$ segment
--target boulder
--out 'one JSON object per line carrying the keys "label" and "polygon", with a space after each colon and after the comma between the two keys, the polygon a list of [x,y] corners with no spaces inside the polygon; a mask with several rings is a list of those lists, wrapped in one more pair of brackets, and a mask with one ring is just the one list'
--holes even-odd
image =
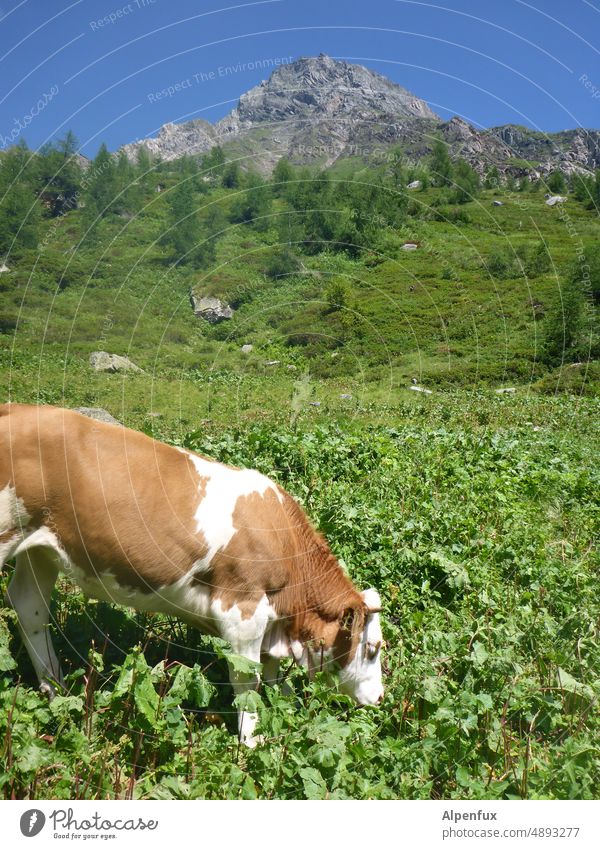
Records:
{"label": "boulder", "polygon": [[95,351],[90,356],[90,364],[95,371],[100,372],[114,373],[121,372],[128,372],[143,373],[143,370],[136,365],[127,357],[108,353],[104,351]]}
{"label": "boulder", "polygon": [[0,273],[3,273],[11,271],[5,263],[1,263],[0,266]]}
{"label": "boulder", "polygon": [[122,427],[123,425],[109,413],[105,410],[101,408],[78,407],[73,410],[88,417],[104,423],[113,424]]}
{"label": "boulder", "polygon": [[549,206],[553,206],[559,203],[566,202],[567,198],[563,196],[551,196],[544,202]]}
{"label": "boulder", "polygon": [[195,315],[205,320],[211,324],[215,324],[233,317],[234,312],[230,305],[223,302],[218,298],[210,296],[202,297],[197,297],[192,291],[190,298]]}
{"label": "boulder", "polygon": [[269,360],[271,361],[266,361],[265,364],[267,366],[275,366],[280,364],[280,361],[278,360]]}
{"label": "boulder", "polygon": [[512,394],[516,392],[516,388],[512,387],[506,387],[504,388],[500,388],[495,390],[496,394]]}
{"label": "boulder", "polygon": [[425,387],[414,385],[410,385],[409,389],[416,392],[427,394],[433,394],[433,391],[429,389],[423,388]]}
{"label": "boulder", "polygon": [[241,352],[245,354],[247,354],[251,353],[253,349],[253,345],[251,344],[244,344],[241,348]]}
{"label": "boulder", "polygon": [[409,189],[416,189],[420,188],[421,184],[421,180],[415,180],[411,182],[407,185],[408,190]]}
{"label": "boulder", "polygon": [[417,250],[418,246],[417,244],[412,242],[409,242],[402,245],[400,249],[407,251],[412,251]]}
{"label": "boulder", "polygon": [[502,201],[498,200],[494,200],[493,203],[493,205],[499,207],[504,205]]}

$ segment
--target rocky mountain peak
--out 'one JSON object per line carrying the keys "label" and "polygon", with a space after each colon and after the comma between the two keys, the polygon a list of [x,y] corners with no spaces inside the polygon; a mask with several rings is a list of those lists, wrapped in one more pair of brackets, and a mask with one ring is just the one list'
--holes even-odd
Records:
{"label": "rocky mountain peak", "polygon": [[400,144],[408,157],[416,160],[429,154],[435,137],[440,135],[448,145],[451,156],[464,156],[481,174],[492,165],[520,176],[540,176],[558,167],[566,173],[589,172],[600,166],[600,132],[580,129],[548,134],[513,125],[480,131],[459,116],[443,122],[426,103],[401,86],[371,69],[322,54],[277,65],[269,78],[242,95],[233,111],[214,125],[199,119],[180,124],[168,123],[161,128],[156,137],[125,145],[124,150],[133,160],[142,146],[151,154],[167,160],[206,152],[216,145],[224,146],[229,157],[266,174],[283,155],[296,164],[310,164],[327,167],[340,158],[351,156],[367,160],[372,156],[380,157],[391,144]]}
{"label": "rocky mountain peak", "polygon": [[313,122],[334,117],[338,120],[369,118],[375,120],[387,116],[439,120],[438,116],[421,100],[396,83],[369,69],[321,54],[316,57],[304,57],[275,69],[270,78],[242,95],[237,106],[232,113],[217,124],[218,132],[226,133],[237,132],[261,122],[286,121],[304,119]]}

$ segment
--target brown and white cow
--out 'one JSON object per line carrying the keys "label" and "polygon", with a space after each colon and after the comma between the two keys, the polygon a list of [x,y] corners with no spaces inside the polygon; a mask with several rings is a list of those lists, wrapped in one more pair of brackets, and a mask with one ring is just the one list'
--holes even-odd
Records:
{"label": "brown and white cow", "polygon": [[[276,681],[280,658],[292,657],[309,668],[337,668],[341,690],[362,704],[375,704],[382,698],[380,601],[375,589],[358,593],[321,537],[289,494],[257,471],[229,467],[186,450],[171,447],[133,430],[91,420],[73,411],[50,406],[0,405],[0,569],[6,560],[16,555],[16,567],[7,595],[18,616],[21,632],[42,688],[51,696],[64,681],[48,630],[50,597],[60,569],[90,596],[144,610],[177,616],[204,632],[226,639],[235,653],[263,664],[263,678]],[[258,685],[256,675],[243,675],[229,667],[234,692],[240,694]],[[257,716],[240,711],[239,734],[251,746]]]}

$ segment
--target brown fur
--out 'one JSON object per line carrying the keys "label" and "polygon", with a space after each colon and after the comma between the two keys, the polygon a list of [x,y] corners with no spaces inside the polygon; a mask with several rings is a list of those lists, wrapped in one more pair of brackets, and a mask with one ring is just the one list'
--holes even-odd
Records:
{"label": "brown fur", "polygon": [[54,532],[65,551],[78,567],[98,575],[110,571],[122,585],[150,592],[162,585],[172,583],[182,577],[206,551],[204,539],[196,531],[193,514],[198,501],[198,476],[190,460],[182,453],[135,431],[91,420],[75,412],[51,407],[35,407],[11,404],[0,407],[0,489],[11,483],[23,501],[33,527],[47,526]]}
{"label": "brown fur", "polygon": [[[24,503],[34,527],[49,526],[77,567],[99,574],[110,571],[119,583],[149,592],[179,579],[207,552],[206,541],[196,530],[193,516],[204,492],[198,493],[199,479],[192,462],[182,452],[128,429],[93,421],[72,411],[49,407],[0,405],[0,489],[11,483]],[[195,579],[211,587],[213,597],[220,598],[225,609],[237,604],[246,618],[251,616],[265,593],[284,622],[289,638],[332,650],[336,659],[345,664],[354,654],[366,619],[363,599],[343,572],[322,536],[315,531],[300,506],[280,488],[281,502],[274,490],[238,497],[233,515],[234,535],[225,549],[214,555],[208,571]]]}

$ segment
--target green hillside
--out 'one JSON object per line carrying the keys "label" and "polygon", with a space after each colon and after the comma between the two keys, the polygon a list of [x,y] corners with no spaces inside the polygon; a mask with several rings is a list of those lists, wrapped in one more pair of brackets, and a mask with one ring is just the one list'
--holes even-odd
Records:
{"label": "green hillside", "polygon": [[[3,220],[0,247],[10,271],[0,274],[3,303],[0,341],[5,398],[104,407],[138,426],[154,411],[187,427],[200,418],[228,415],[235,395],[236,409],[251,417],[271,404],[288,406],[300,375],[315,382],[316,399],[336,407],[341,393],[360,397],[362,404],[401,399],[413,380],[440,391],[491,389],[507,384],[590,393],[598,388],[596,314],[600,271],[596,249],[600,227],[595,201],[598,179],[574,185],[565,204],[546,206],[543,185],[482,187],[471,169],[446,174],[444,162],[412,166],[395,150],[375,168],[357,160],[342,162],[328,172],[297,170],[281,162],[269,183],[224,161],[218,149],[201,160],[129,163],[102,152],[87,171],[80,171],[66,151],[51,149],[34,157],[21,147],[2,155]],[[594,273],[583,282],[563,350],[548,351],[548,339],[563,320],[564,298],[578,256],[586,257]],[[136,377],[93,373],[87,360],[94,349],[127,355],[147,373]],[[192,313],[189,292],[217,296],[234,307],[234,318],[212,326]],[[407,181],[422,177],[421,189],[406,190]],[[254,345],[251,354],[241,353],[242,344]],[[417,243],[417,250],[402,250],[406,242]]]}

